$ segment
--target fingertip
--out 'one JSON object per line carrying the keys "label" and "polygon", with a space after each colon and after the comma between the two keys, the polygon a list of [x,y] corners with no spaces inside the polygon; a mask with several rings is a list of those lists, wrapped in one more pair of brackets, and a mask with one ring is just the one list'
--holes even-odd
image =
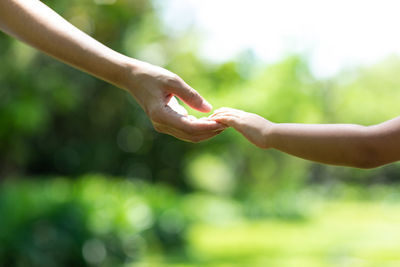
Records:
{"label": "fingertip", "polygon": [[205,118],[202,120],[210,122],[210,125],[214,125],[215,130],[221,130],[226,128],[227,126],[224,124],[212,119],[211,120],[207,118]]}
{"label": "fingertip", "polygon": [[217,115],[215,111],[206,118],[211,119]]}
{"label": "fingertip", "polygon": [[220,115],[220,116],[213,117],[212,120],[213,120],[220,124],[225,126],[226,127],[230,127],[234,125],[235,123],[235,122],[234,118],[233,118],[229,116]]}
{"label": "fingertip", "polygon": [[221,117],[217,117],[219,116],[212,118],[212,120],[219,124],[227,126],[225,125],[227,125],[226,121],[227,121],[225,118]]}
{"label": "fingertip", "polygon": [[222,123],[218,121],[215,121],[217,126],[218,126],[218,130],[222,130],[228,127],[227,125]]}
{"label": "fingertip", "polygon": [[222,107],[223,108],[219,108],[215,110],[214,111],[210,116],[209,114],[209,118],[212,118],[216,116],[221,116],[221,114],[226,112],[227,111],[226,108]]}
{"label": "fingertip", "polygon": [[206,100],[195,90],[190,87],[187,88],[189,89],[179,92],[175,92],[175,95],[191,107],[201,112],[202,112],[206,113],[211,111],[212,109],[212,105]]}
{"label": "fingertip", "polygon": [[201,129],[209,131],[217,131],[222,130],[226,128],[226,125],[223,124],[214,120],[213,120],[206,118],[201,118],[191,122],[193,123],[194,125],[195,123],[199,130]]}
{"label": "fingertip", "polygon": [[212,106],[208,101],[203,98],[203,100],[201,108],[202,109],[201,111],[205,112],[209,112],[211,111],[213,107]]}

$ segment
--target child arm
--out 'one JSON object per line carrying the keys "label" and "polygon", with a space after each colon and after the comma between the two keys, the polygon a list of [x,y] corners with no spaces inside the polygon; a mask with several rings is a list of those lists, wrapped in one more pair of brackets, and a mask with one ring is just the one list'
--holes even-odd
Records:
{"label": "child arm", "polygon": [[369,126],[365,126],[349,124],[302,124],[272,123],[257,115],[237,110],[224,108],[215,112],[211,117],[216,121],[233,127],[240,132],[253,143],[262,148],[274,148],[281,151],[295,156],[314,161],[327,164],[347,166],[362,168],[374,168],[395,161],[400,160],[400,117],[385,122],[377,125]]}

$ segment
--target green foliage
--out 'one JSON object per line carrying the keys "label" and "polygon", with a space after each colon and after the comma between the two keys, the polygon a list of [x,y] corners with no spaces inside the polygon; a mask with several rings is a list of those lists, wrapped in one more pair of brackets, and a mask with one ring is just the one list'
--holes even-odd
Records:
{"label": "green foliage", "polygon": [[131,262],[146,261],[149,255],[172,255],[179,250],[181,258],[188,221],[181,207],[181,197],[169,188],[162,186],[152,186],[139,182],[109,180],[105,177],[97,175],[84,176],[74,183],[63,178],[54,178],[48,182],[37,180],[33,181],[7,182],[0,189],[0,266],[87,266],[91,265],[112,266],[121,266],[126,263]]}
{"label": "green foliage", "polygon": [[[398,116],[398,102],[400,82],[397,72],[400,66],[400,58],[393,56],[370,68],[362,68],[354,72],[346,73],[342,75],[346,82],[332,91],[336,95],[333,100],[333,106],[336,110],[336,119],[345,122],[367,124],[378,123],[391,118]],[[338,82],[341,81],[339,76]]]}

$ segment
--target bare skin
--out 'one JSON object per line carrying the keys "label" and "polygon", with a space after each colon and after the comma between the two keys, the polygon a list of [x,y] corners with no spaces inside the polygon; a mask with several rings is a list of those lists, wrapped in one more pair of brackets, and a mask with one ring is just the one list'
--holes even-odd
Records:
{"label": "bare skin", "polygon": [[276,123],[271,122],[255,114],[249,113],[239,110],[228,108],[222,108],[214,112],[209,118],[221,123],[234,128],[242,134],[251,142],[257,146],[266,149],[273,148],[298,157],[317,162],[328,164],[354,167],[361,168],[375,168],[393,162],[400,160],[400,117],[376,125],[366,126],[347,124],[298,124]]}
{"label": "bare skin", "polygon": [[148,115],[157,131],[175,136],[180,139],[193,142],[203,141],[216,135],[223,130],[224,126],[214,121],[203,119],[197,119],[188,115],[184,108],[174,100],[174,96],[178,97],[191,107],[202,112],[208,112],[212,109],[211,105],[179,77],[167,70],[123,55],[105,46],[78,29],[38,0],[0,0],[0,30],[13,36],[47,54],[57,59],[130,92]]}

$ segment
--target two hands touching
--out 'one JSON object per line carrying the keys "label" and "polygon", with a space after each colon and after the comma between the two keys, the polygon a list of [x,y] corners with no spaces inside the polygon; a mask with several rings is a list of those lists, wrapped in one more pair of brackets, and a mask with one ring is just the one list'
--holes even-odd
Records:
{"label": "two hands touching", "polygon": [[176,96],[192,108],[202,112],[210,112],[212,107],[200,94],[188,85],[178,76],[160,67],[159,67],[142,62],[139,71],[133,72],[134,82],[127,89],[142,107],[152,122],[155,129],[159,132],[171,135],[184,141],[197,142],[203,141],[211,138],[222,132],[226,128],[231,126],[241,133],[253,143],[259,147],[264,148],[268,148],[265,135],[268,131],[268,127],[271,123],[265,119],[257,115],[230,108],[222,108],[215,111],[211,116],[198,119],[188,114],[187,110],[177,101]]}
{"label": "two hands touching", "polygon": [[268,131],[269,121],[257,115],[234,109],[228,108],[223,108],[216,110],[210,117],[197,118],[188,114],[187,110],[177,101],[176,96],[192,108],[202,112],[211,112],[212,106],[201,95],[182,80],[179,76],[160,67],[154,66],[148,63],[140,62],[140,68],[132,68],[132,73],[133,81],[126,88],[142,107],[150,119],[156,131],[174,136],[179,139],[191,142],[200,142],[211,138],[217,135],[227,128],[231,126],[240,132],[253,143],[259,147],[264,148],[268,148],[263,135]]}
{"label": "two hands touching", "polygon": [[171,135],[182,140],[192,142],[200,142],[211,138],[217,135],[228,127],[233,127],[241,133],[253,143],[259,147],[264,148],[268,148],[264,136],[268,131],[268,126],[272,124],[265,119],[257,115],[234,109],[228,108],[223,108],[216,110],[210,117],[197,118],[188,114],[187,110],[177,101],[176,96],[192,108],[202,112],[210,112],[212,107],[201,95],[187,84],[178,76],[160,67],[154,66],[140,61],[141,67],[136,69],[136,72],[132,72],[133,82],[126,88],[142,107],[151,120],[156,131]]}
{"label": "two hands touching", "polygon": [[184,82],[180,77],[165,69],[142,62],[135,61],[136,67],[131,68],[131,72],[127,76],[128,83],[124,88],[129,91],[144,110],[150,119],[156,131],[174,136],[179,139],[192,142],[199,142],[209,139],[222,132],[226,127],[222,124],[214,120],[203,118],[198,119],[188,114],[187,110],[177,101],[176,96],[192,108],[202,112],[210,112],[212,107],[200,94]]}
{"label": "two hands touching", "polygon": [[222,124],[227,127],[231,127],[238,131],[252,143],[258,147],[266,149],[271,147],[269,134],[270,134],[273,123],[258,115],[240,110],[224,107],[226,108],[221,108],[216,111],[208,118]]}

